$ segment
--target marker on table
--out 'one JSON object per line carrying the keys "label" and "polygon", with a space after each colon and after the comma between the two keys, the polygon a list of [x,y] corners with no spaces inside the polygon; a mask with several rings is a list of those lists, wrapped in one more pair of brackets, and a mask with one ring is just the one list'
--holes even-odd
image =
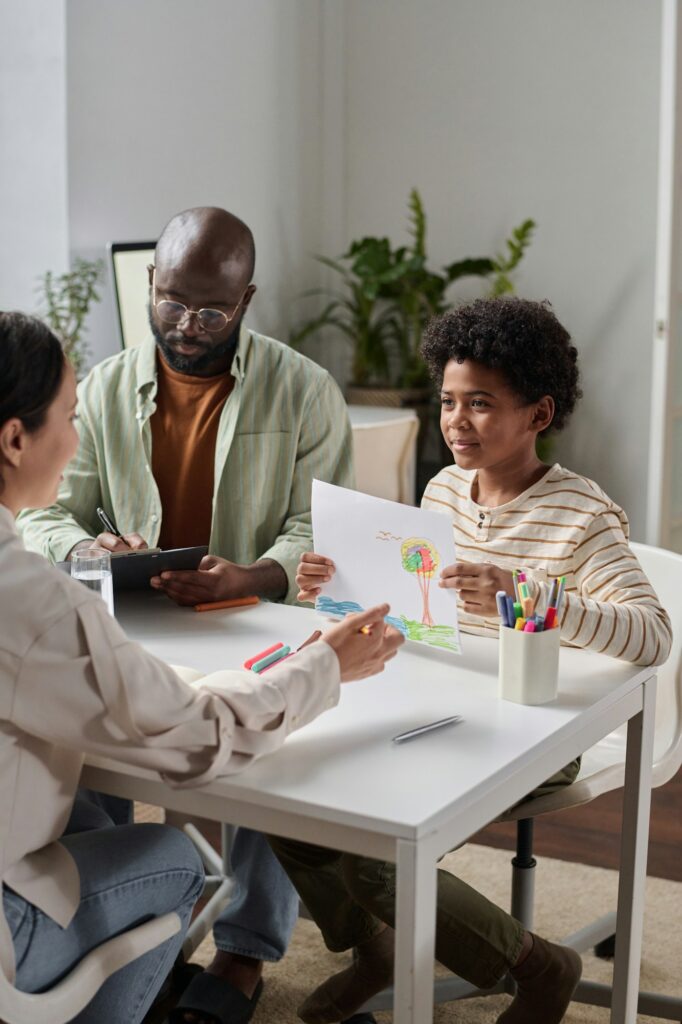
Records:
{"label": "marker on table", "polygon": [[199,612],[240,607],[254,605],[259,603],[259,598],[256,596],[247,596],[247,597],[231,599],[220,601],[200,603],[194,606],[194,611]]}
{"label": "marker on table", "polygon": [[118,529],[112,520],[101,507],[96,507],[96,513],[105,530],[111,533],[123,542],[126,546],[130,547],[130,546]]}
{"label": "marker on table", "polygon": [[258,662],[275,652],[284,648],[284,644],[282,642],[278,642],[248,659],[243,664],[243,669],[250,670]]}
{"label": "marker on table", "polygon": [[392,742],[397,743],[401,743],[417,737],[424,734],[449,725],[458,723],[462,721],[461,715],[455,715],[416,728],[397,735],[392,738]]}
{"label": "marker on table", "polygon": [[261,673],[264,669],[273,664],[285,659],[291,652],[291,648],[287,645],[280,645],[275,650],[255,661],[251,666],[251,670],[257,674]]}

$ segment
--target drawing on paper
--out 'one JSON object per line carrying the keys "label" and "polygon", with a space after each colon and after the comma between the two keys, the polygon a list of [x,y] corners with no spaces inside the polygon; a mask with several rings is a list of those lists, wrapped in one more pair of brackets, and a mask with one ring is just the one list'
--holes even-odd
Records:
{"label": "drawing on paper", "polygon": [[435,571],[440,561],[439,554],[429,540],[418,538],[411,538],[403,542],[401,549],[402,566],[405,571],[416,576],[422,598],[422,624],[430,627],[434,625],[429,606],[429,587]]}
{"label": "drawing on paper", "polygon": [[444,514],[401,505],[315,480],[313,486],[312,514],[315,549],[331,558],[337,567],[333,579],[324,585],[315,602],[318,611],[338,618],[389,600],[392,609],[385,622],[401,632],[409,640],[454,653],[461,652],[457,615],[456,595],[453,590],[437,587],[437,580],[442,567],[456,562],[456,554],[451,522]]}

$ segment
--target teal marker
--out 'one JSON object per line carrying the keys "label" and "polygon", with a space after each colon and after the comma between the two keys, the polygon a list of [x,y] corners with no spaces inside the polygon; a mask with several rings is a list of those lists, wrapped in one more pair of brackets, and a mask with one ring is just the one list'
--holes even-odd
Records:
{"label": "teal marker", "polygon": [[257,673],[288,655],[291,650],[290,646],[283,646],[272,652],[255,663],[251,666],[251,670]]}

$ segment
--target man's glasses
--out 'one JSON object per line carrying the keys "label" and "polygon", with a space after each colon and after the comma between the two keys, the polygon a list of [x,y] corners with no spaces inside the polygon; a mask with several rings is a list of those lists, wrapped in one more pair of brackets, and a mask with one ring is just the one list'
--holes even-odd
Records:
{"label": "man's glasses", "polygon": [[247,286],[229,315],[219,310],[207,308],[192,310],[182,303],[169,300],[156,301],[155,275],[154,271],[152,286],[153,293],[152,303],[159,317],[163,322],[176,325],[195,315],[201,328],[208,332],[220,332],[233,320],[250,286]]}

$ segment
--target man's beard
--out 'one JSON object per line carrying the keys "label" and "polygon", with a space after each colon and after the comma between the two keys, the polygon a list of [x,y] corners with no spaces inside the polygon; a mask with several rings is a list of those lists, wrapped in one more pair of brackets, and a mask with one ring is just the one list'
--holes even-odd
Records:
{"label": "man's beard", "polygon": [[[213,346],[204,345],[205,351],[193,357],[183,355],[176,350],[172,344],[167,341],[152,318],[151,303],[148,307],[148,316],[150,327],[156,343],[161,352],[167,365],[176,372],[191,375],[198,375],[203,371],[209,368],[216,362],[226,360],[229,367],[235,354],[238,342],[241,317],[236,322],[232,332],[228,338]],[[192,340],[187,343],[203,344]]]}

